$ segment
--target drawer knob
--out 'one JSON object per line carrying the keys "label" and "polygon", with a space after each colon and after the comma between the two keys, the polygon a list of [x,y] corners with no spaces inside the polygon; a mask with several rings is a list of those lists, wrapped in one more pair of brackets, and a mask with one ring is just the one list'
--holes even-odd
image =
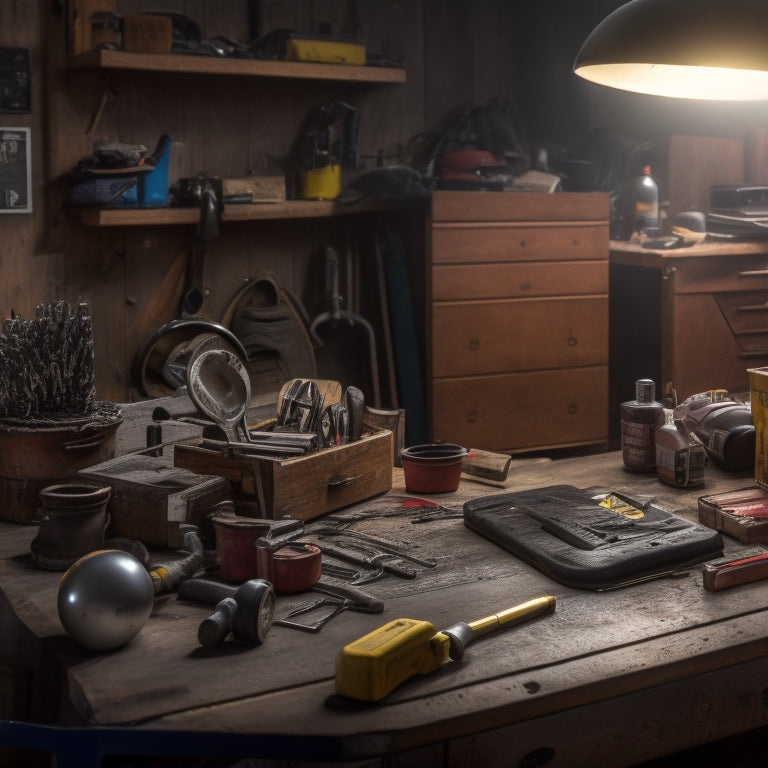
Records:
{"label": "drawer knob", "polygon": [[569,415],[575,415],[578,411],[578,404],[576,403],[572,403],[568,405],[567,411]]}
{"label": "drawer knob", "polygon": [[567,339],[567,346],[572,347],[578,346],[577,345],[577,338],[570,335]]}
{"label": "drawer knob", "polygon": [[468,349],[471,351],[476,351],[480,349],[480,343],[479,339],[473,338],[469,341],[468,345]]}
{"label": "drawer knob", "polygon": [[522,291],[530,291],[533,287],[531,282],[529,281],[525,281],[527,282],[524,282],[519,285],[519,289]]}
{"label": "drawer knob", "polygon": [[478,418],[478,415],[476,411],[468,411],[465,416],[466,422],[471,424],[472,423],[476,422]]}

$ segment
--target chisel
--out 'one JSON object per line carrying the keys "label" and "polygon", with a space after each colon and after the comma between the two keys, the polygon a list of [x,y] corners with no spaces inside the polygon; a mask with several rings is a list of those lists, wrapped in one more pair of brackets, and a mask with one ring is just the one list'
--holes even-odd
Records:
{"label": "chisel", "polygon": [[498,613],[470,623],[461,622],[438,632],[430,622],[410,619],[396,619],[343,647],[337,658],[335,681],[336,694],[353,699],[371,702],[382,699],[403,682],[414,675],[432,672],[449,659],[459,661],[469,643],[478,637],[533,617],[554,611],[556,602],[554,596],[543,596],[525,602]]}

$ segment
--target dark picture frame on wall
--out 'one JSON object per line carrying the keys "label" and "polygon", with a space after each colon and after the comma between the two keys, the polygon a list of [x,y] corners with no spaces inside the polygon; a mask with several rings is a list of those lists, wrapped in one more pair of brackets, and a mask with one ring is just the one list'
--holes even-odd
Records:
{"label": "dark picture frame on wall", "polygon": [[31,109],[31,83],[29,49],[19,48],[0,47],[0,113],[29,113]]}
{"label": "dark picture frame on wall", "polygon": [[0,127],[0,213],[32,213],[31,178],[31,143],[30,128],[20,128]]}

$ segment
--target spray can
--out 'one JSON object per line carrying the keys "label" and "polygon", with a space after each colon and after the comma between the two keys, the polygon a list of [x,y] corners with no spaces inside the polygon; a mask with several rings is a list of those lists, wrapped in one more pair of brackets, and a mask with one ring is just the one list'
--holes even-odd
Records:
{"label": "spray can", "polygon": [[655,433],[656,429],[662,427],[666,421],[663,405],[655,400],[655,382],[650,379],[640,379],[635,382],[635,400],[621,403],[620,407],[622,460],[626,469],[638,472],[651,472],[656,470],[656,454]]}
{"label": "spray can", "polygon": [[658,186],[651,172],[651,166],[646,164],[642,174],[635,179],[633,199],[634,203],[633,229],[633,235],[655,237],[659,231],[659,195]]}

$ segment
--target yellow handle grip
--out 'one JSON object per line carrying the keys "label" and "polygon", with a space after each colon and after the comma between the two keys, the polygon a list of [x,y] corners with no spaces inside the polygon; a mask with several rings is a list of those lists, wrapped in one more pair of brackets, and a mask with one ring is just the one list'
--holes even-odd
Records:
{"label": "yellow handle grip", "polygon": [[338,694],[361,701],[378,701],[407,679],[417,674],[423,674],[436,670],[448,657],[448,638],[439,636],[430,622],[408,619],[397,619],[345,646],[338,655],[336,666],[335,687]]}

